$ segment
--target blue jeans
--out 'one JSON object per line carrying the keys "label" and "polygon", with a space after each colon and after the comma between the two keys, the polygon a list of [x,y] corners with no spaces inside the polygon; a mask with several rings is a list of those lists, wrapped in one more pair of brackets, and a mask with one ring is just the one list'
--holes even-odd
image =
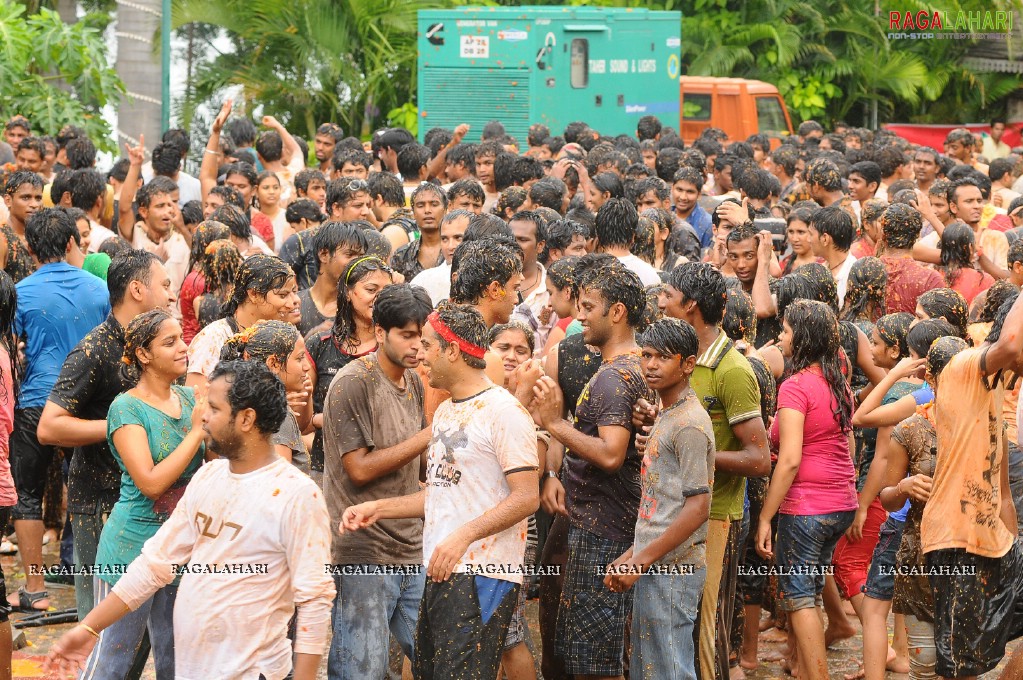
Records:
{"label": "blue jeans", "polygon": [[385,678],[388,671],[389,641],[392,633],[410,660],[414,659],[415,648],[414,642],[419,610],[426,581],[425,568],[416,574],[398,575],[346,575],[334,576],[337,593],[332,614],[333,635],[328,656],[328,680],[353,680],[367,678]]}
{"label": "blue jeans", "polygon": [[645,574],[635,583],[631,631],[632,651],[630,667],[631,677],[637,680],[696,680],[696,650],[693,637],[694,626],[706,578],[706,567],[702,566],[690,574]]}
{"label": "blue jeans", "polygon": [[791,612],[814,607],[823,590],[825,572],[830,566],[833,553],[839,540],[853,521],[855,510],[814,515],[779,515],[775,554],[779,572],[778,581],[779,599],[783,610]]}
{"label": "blue jeans", "polygon": [[[163,587],[137,609],[129,613],[102,631],[101,636],[86,663],[85,669],[80,677],[84,680],[122,680],[130,675],[138,651],[148,631],[152,647],[157,680],[173,680],[175,676],[174,650],[173,612],[178,586],[170,585]],[[112,590],[111,585],[97,578],[94,585],[97,602],[102,601]]]}

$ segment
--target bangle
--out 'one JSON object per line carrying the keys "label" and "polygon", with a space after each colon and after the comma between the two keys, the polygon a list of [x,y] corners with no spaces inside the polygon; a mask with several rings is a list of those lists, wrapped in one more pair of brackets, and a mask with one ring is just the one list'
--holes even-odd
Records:
{"label": "bangle", "polygon": [[545,477],[548,478],[552,478],[557,479],[558,477],[558,473],[554,471],[550,470],[549,470],[545,472]]}
{"label": "bangle", "polygon": [[78,626],[83,628],[96,638],[99,639],[101,635],[97,631],[88,625],[83,623],[79,623]]}
{"label": "bangle", "polygon": [[900,495],[904,493],[902,489],[901,490],[901,485],[905,480],[905,478],[904,478],[898,482],[895,488],[896,488],[896,492]]}
{"label": "bangle", "polygon": [[216,151],[206,148],[208,149],[204,149],[204,154],[208,154],[213,155],[220,156],[224,155],[220,152]]}

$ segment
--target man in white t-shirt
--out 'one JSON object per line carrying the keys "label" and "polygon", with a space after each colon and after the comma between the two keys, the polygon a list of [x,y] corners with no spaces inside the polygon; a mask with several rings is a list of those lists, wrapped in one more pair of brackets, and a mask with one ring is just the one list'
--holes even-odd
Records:
{"label": "man in white t-shirt", "polygon": [[[261,362],[222,362],[212,376],[202,422],[212,450],[222,457],[203,466],[190,482],[169,519],[149,541],[110,594],[53,646],[48,663],[52,670],[65,671],[84,662],[95,645],[104,643],[100,632],[142,604],[184,570],[175,605],[174,645],[175,677],[184,680],[215,678],[258,678],[281,680],[294,668],[294,680],[314,680],[324,651],[335,586],[324,565],[329,564],[329,517],[321,492],[310,478],[277,455],[270,439],[287,416],[288,402],[283,384]],[[297,609],[294,641],[287,639],[288,624]]]}
{"label": "man in white t-shirt", "polygon": [[823,258],[836,282],[840,309],[844,302],[850,272],[856,259],[850,252],[852,242],[856,234],[852,218],[848,213],[836,205],[815,211],[809,224],[810,243],[815,256]]}
{"label": "man in white t-shirt", "polygon": [[629,269],[636,273],[644,287],[662,283],[656,269],[653,266],[634,255],[631,251],[637,229],[639,216],[635,204],[624,199],[611,198],[598,211],[595,218],[595,228],[597,240],[597,251],[606,252],[616,257]]}
{"label": "man in white t-shirt", "polygon": [[487,331],[482,315],[471,306],[446,304],[430,315],[423,331],[421,355],[431,387],[449,391],[451,398],[440,405],[433,420],[425,489],[413,495],[371,501],[347,508],[342,519],[340,532],[362,529],[382,519],[424,516],[423,553],[428,579],[417,626],[414,674],[421,678],[496,678],[504,640],[523,578],[527,517],[539,507],[536,436],[532,418],[509,392],[486,378],[484,359]]}
{"label": "man in white t-shirt", "polygon": [[[135,224],[131,233],[131,247],[144,249],[160,258],[167,270],[172,282],[172,290],[177,296],[187,272],[190,255],[189,245],[175,227],[175,222],[180,216],[175,193],[177,186],[168,178],[158,176],[139,190],[136,198],[141,221]],[[176,304],[171,311],[176,318],[180,318],[180,309]]]}
{"label": "man in white t-shirt", "polygon": [[411,284],[423,287],[429,295],[434,306],[447,299],[450,295],[452,262],[455,250],[461,242],[473,214],[466,210],[454,210],[449,212],[443,217],[440,228],[441,244],[441,252],[444,258],[444,264],[428,269],[423,270],[412,279]]}

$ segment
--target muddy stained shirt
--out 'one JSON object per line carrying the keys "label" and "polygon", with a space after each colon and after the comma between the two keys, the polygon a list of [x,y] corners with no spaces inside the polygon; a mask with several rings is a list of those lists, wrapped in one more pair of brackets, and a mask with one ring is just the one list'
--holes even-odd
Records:
{"label": "muddy stained shirt", "polygon": [[[110,406],[118,395],[130,387],[121,377],[122,358],[124,353],[124,330],[111,313],[105,321],[90,331],[68,355],[61,368],[59,376],[48,398],[49,401],[69,412],[71,416],[86,420],[106,420]],[[101,512],[109,512],[118,500],[121,482],[121,472],[105,437],[101,442],[75,448],[70,463],[68,483],[68,510],[72,513],[94,515],[97,511],[97,501]]]}
{"label": "muddy stained shirt", "polygon": [[575,526],[604,538],[620,541],[633,541],[641,491],[640,474],[642,458],[635,449],[635,432],[632,423],[632,409],[639,398],[654,401],[641,373],[639,354],[622,354],[602,363],[581,394],[575,408],[575,428],[587,436],[598,437],[600,427],[618,426],[629,431],[629,440],[623,465],[616,471],[608,474],[567,448],[563,461],[562,476],[570,522]]}
{"label": "muddy stained shirt", "polygon": [[298,296],[300,301],[300,311],[301,317],[298,326],[299,330],[303,337],[314,331],[319,331],[328,330],[322,327],[327,321],[333,323],[335,317],[328,317],[321,313],[317,307],[311,296],[310,289],[299,290]]}
{"label": "muddy stained shirt", "polygon": [[954,357],[942,372],[942,384],[954,385],[955,389],[944,390],[935,395],[935,417],[938,451],[931,496],[924,510],[921,526],[922,547],[925,553],[940,549],[959,548],[984,557],[999,558],[1011,548],[1014,535],[1001,520],[1000,472],[1004,461],[1003,448],[1005,435],[1002,416],[1004,390],[1001,380],[988,390],[981,368],[981,360],[988,347],[964,350]]}
{"label": "muddy stained shirt", "polygon": [[[354,484],[344,470],[343,457],[360,448],[370,449],[369,454],[395,446],[413,437],[425,427],[422,383],[414,370],[408,368],[404,373],[405,387],[400,388],[384,375],[374,353],[355,360],[344,367],[330,385],[324,407],[324,492],[332,524],[335,528],[348,507],[367,501],[413,494],[419,491],[419,456],[400,469],[361,486]],[[421,564],[423,521],[417,518],[383,520],[356,533],[333,534],[331,551],[334,564]]]}
{"label": "muddy stained shirt", "polygon": [[[690,387],[677,402],[661,412],[651,430],[649,443],[643,459],[641,474],[642,492],[635,532],[634,551],[638,552],[662,535],[675,520],[690,497],[711,492],[714,474],[715,448],[712,423],[694,391]],[[663,565],[680,564],[705,565],[707,525],[706,521],[682,543],[656,562]]]}
{"label": "muddy stained shirt", "polygon": [[292,458],[291,463],[300,470],[308,474],[310,470],[309,456],[305,446],[297,419],[289,407],[284,421],[278,430],[271,438],[271,444],[286,446],[291,452]]}
{"label": "muddy stained shirt", "polygon": [[[933,622],[934,612],[933,594],[928,578],[925,574],[926,564],[921,546],[920,523],[926,504],[911,498],[896,563],[899,568],[913,568],[921,570],[918,575],[895,574],[893,609],[896,613],[911,614],[923,621]],[[907,476],[922,475],[933,476],[937,452],[937,440],[934,426],[924,414],[933,409],[921,407],[916,414],[901,422],[892,432],[892,439],[906,450],[908,461]]]}
{"label": "muddy stained shirt", "polygon": [[881,260],[887,270],[888,280],[886,302],[886,314],[901,312],[915,313],[918,298],[925,292],[932,289],[945,287],[945,281],[939,272],[921,265],[908,257],[897,257],[881,256]]}
{"label": "muddy stained shirt", "polygon": [[[458,401],[448,400],[441,404],[434,417],[428,455],[423,546],[424,565],[428,566],[435,548],[463,525],[491,510],[510,495],[507,474],[530,474],[536,484],[538,463],[536,430],[532,418],[521,404],[504,388],[493,386],[470,398]],[[521,584],[528,520],[524,518],[508,529],[470,544],[454,572],[466,572],[471,568],[490,578]]]}

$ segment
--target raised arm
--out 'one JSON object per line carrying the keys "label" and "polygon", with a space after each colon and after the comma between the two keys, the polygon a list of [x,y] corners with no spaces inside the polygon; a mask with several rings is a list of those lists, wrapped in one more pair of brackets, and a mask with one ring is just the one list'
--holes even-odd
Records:
{"label": "raised arm", "polygon": [[220,149],[220,137],[223,126],[231,112],[233,104],[232,99],[227,99],[222,106],[221,110],[215,119],[211,127],[211,133],[204,151],[199,175],[202,199],[205,200],[211,189],[216,186],[219,161],[222,156]]}
{"label": "raised arm", "polygon": [[140,134],[138,147],[132,147],[126,143],[125,145],[130,163],[128,172],[122,185],[118,208],[118,230],[121,236],[130,243],[132,239],[135,222],[135,212],[133,206],[137,190],[138,182],[141,176],[141,168],[145,159],[144,135]]}

